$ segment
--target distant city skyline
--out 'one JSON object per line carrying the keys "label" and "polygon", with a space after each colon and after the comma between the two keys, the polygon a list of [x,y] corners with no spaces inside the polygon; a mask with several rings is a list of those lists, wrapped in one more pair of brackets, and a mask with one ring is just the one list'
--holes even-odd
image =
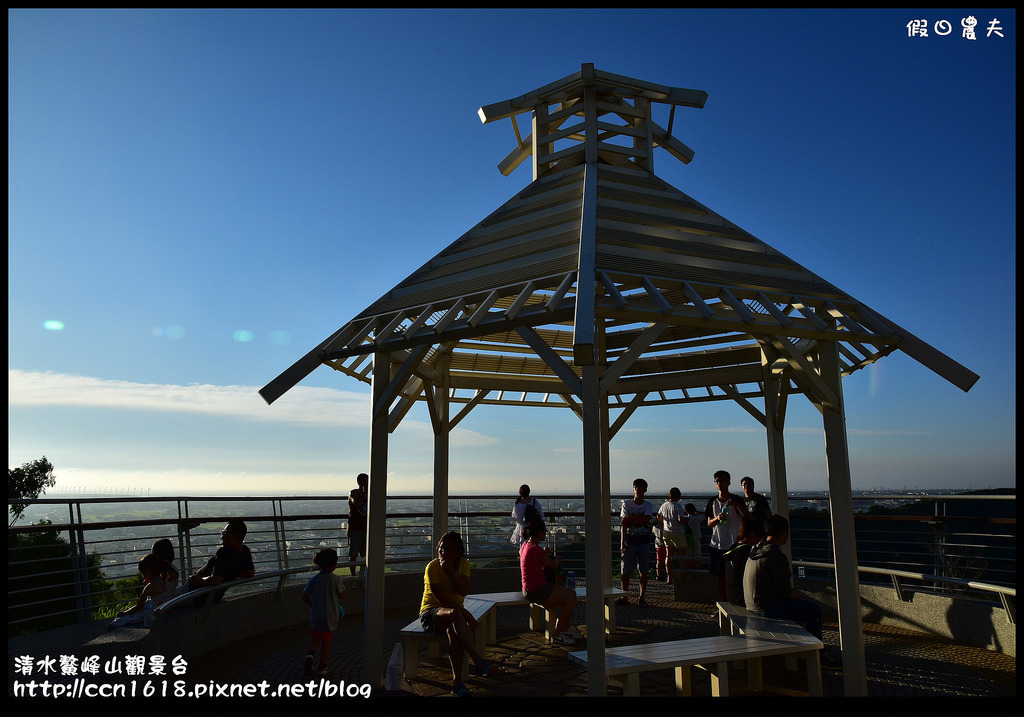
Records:
{"label": "distant city skyline", "polygon": [[[496,168],[515,140],[509,122],[482,125],[475,111],[579,71],[581,64],[659,84],[706,90],[706,107],[676,112],[673,134],[696,151],[688,166],[657,150],[656,175],[901,325],[982,377],[966,394],[899,351],[843,379],[853,489],[882,485],[1015,487],[1015,358],[999,346],[1015,346],[1015,10],[973,11],[981,29],[998,20],[999,34],[962,35],[958,10],[549,10],[543,40],[508,41],[510,28],[533,28],[533,10],[127,10],[9,9],[9,467],[45,456],[54,464],[58,490],[105,486],[166,494],[332,494],[346,492],[369,466],[369,387],[323,366],[269,407],[256,391],[532,181],[527,163],[505,178]],[[634,477],[646,477],[654,489],[705,493],[720,467],[768,488],[766,439],[762,427],[737,404],[717,402],[638,410],[610,444],[612,490],[627,493]],[[583,492],[580,422],[570,410],[476,407],[451,435],[450,493],[512,495],[524,481],[540,492]],[[433,490],[433,435],[425,406],[416,405],[390,439],[389,493],[424,494]],[[821,416],[804,398],[790,399],[785,430],[788,483],[793,491],[827,489]],[[918,19],[957,28],[950,36],[913,32]]]}

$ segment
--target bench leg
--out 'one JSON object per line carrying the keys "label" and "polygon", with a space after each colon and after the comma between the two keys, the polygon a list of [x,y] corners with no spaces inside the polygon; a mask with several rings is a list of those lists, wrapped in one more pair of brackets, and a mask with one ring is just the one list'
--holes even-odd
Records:
{"label": "bench leg", "polygon": [[530,629],[533,631],[540,631],[544,629],[546,625],[542,625],[540,621],[543,608],[535,604],[531,604],[530,607],[531,611],[530,618]]}
{"label": "bench leg", "polygon": [[486,635],[486,643],[491,644],[497,642],[496,635],[496,615],[494,610],[485,615],[482,623],[480,629],[484,631]]}
{"label": "bench leg", "polygon": [[677,695],[682,696],[692,696],[691,675],[689,666],[681,666],[675,668],[675,683]]}
{"label": "bench leg", "polygon": [[474,645],[477,650],[482,656],[486,650],[487,640],[489,632],[489,625],[478,625],[478,629],[474,633]]}
{"label": "bench leg", "polygon": [[633,672],[635,673],[629,673],[622,676],[623,682],[623,692],[624,696],[635,696],[639,695],[639,673]]}
{"label": "bench leg", "polygon": [[729,694],[729,684],[728,680],[729,662],[723,661],[714,666],[714,669],[710,671],[711,676],[712,696],[717,697],[727,697]]}
{"label": "bench leg", "polygon": [[806,659],[808,687],[809,694],[812,696],[819,696],[823,695],[820,665],[820,656],[818,650],[812,650]]}
{"label": "bench leg", "polygon": [[614,603],[614,598],[607,598],[605,606],[606,633],[611,634],[615,632],[616,627]]}
{"label": "bench leg", "polygon": [[748,685],[752,691],[759,692],[763,690],[763,684],[762,665],[761,658],[752,658],[748,664]]}
{"label": "bench leg", "polygon": [[417,677],[418,667],[418,653],[419,641],[410,637],[406,639],[404,651],[405,651],[405,659],[404,674],[406,678],[411,679]]}

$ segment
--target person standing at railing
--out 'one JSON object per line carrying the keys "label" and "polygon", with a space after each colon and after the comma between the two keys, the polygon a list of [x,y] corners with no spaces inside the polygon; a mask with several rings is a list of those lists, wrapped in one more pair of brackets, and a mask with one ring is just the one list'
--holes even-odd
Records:
{"label": "person standing at railing", "polygon": [[478,622],[464,606],[465,597],[469,592],[470,563],[465,556],[464,545],[460,534],[451,530],[442,536],[437,547],[437,557],[427,565],[424,575],[424,591],[419,614],[420,623],[426,633],[447,634],[450,647],[449,655],[453,677],[452,693],[459,697],[471,694],[462,679],[462,665],[464,656],[467,652],[472,659],[478,676],[491,676],[499,671],[498,666],[482,657],[475,647],[473,632],[478,628]]}
{"label": "person standing at railing", "polygon": [[[348,515],[347,530],[349,547],[348,554],[348,561],[357,560],[359,556],[365,559],[366,553],[367,524],[368,474],[362,473],[357,476],[357,487],[350,492],[348,500]],[[356,566],[350,566],[351,575],[356,575]]]}
{"label": "person standing at railing", "polygon": [[526,539],[523,534],[525,526],[532,520],[544,520],[543,508],[537,499],[530,497],[531,490],[529,485],[523,483],[519,490],[519,495],[516,499],[510,514],[516,523],[510,542],[518,547],[522,545]]}
{"label": "person standing at railing", "polygon": [[699,569],[699,559],[703,550],[701,540],[702,534],[701,527],[706,521],[705,517],[698,513],[696,506],[692,503],[687,503],[685,507],[685,513],[687,517],[685,528],[686,547],[684,553],[689,559],[686,564],[687,569]]}
{"label": "person standing at railing", "polygon": [[718,600],[727,600],[724,553],[735,543],[743,518],[749,518],[749,514],[742,499],[728,491],[732,481],[730,473],[724,470],[719,470],[713,475],[718,494],[707,501],[705,509],[705,516],[712,531],[710,543],[710,558],[709,573],[718,577]]}
{"label": "person standing at railing", "polygon": [[761,494],[754,492],[754,481],[750,476],[746,476],[740,480],[743,493],[743,498],[745,506],[753,519],[757,521],[762,532],[764,528],[764,522],[772,513],[768,500]]}
{"label": "person standing at railing", "polygon": [[661,505],[658,512],[660,525],[662,529],[662,539],[665,544],[667,554],[666,558],[667,568],[666,581],[671,583],[673,576],[673,557],[681,555],[686,546],[686,524],[688,520],[685,510],[680,502],[681,492],[677,486],[670,489],[668,500]]}
{"label": "person standing at railing", "polygon": [[[221,532],[222,545],[206,565],[189,578],[188,584],[191,589],[215,586],[241,578],[249,578],[255,575],[254,563],[248,546],[243,543],[247,532],[247,526],[243,520],[230,520]],[[219,602],[223,596],[223,590],[215,593],[214,602]],[[196,597],[196,603],[201,605],[205,600],[205,596]]]}
{"label": "person standing at railing", "polygon": [[634,569],[639,571],[640,590],[637,605],[641,607],[647,607],[645,596],[653,537],[651,525],[655,517],[654,505],[644,499],[648,484],[646,480],[639,478],[633,481],[633,498],[622,501],[620,516],[621,534],[620,538],[621,562],[621,587],[627,594],[616,600],[614,604],[624,606],[630,604],[628,596],[630,577]]}

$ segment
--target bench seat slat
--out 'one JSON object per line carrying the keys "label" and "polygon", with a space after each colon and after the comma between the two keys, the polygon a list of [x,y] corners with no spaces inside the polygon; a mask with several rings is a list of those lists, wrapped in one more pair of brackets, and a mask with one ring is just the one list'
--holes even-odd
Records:
{"label": "bench seat slat", "polygon": [[[675,668],[675,681],[678,694],[690,695],[689,667],[699,666],[712,673],[712,696],[728,696],[728,663],[733,660],[751,660],[751,683],[757,689],[761,688],[760,658],[775,655],[802,654],[808,657],[808,688],[812,695],[821,695],[818,653],[822,646],[819,640],[814,644],[784,640],[765,639],[742,635],[731,635],[614,647],[605,651],[606,674],[623,678],[624,695],[635,695],[639,693],[639,674],[646,671]],[[584,651],[569,652],[570,661],[583,667],[587,667],[588,653]],[[717,665],[717,672],[711,669]]]}

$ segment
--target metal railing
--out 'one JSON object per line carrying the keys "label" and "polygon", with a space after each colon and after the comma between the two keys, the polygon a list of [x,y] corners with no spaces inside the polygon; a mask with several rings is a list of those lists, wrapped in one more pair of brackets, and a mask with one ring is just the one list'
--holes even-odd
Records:
{"label": "metal railing", "polygon": [[[229,519],[242,518],[250,528],[245,542],[252,549],[258,576],[245,584],[256,590],[276,572],[303,573],[320,547],[334,547],[343,561],[348,554],[345,532],[347,497],[343,496],[227,498],[207,497],[44,499],[31,502],[24,521],[50,520],[50,525],[16,525],[9,528],[8,557],[9,630],[39,624],[41,619],[83,621],[112,617],[118,606],[138,595],[137,564],[157,539],[170,538],[175,547],[183,580],[201,566],[218,548],[221,528]],[[936,505],[927,515],[866,513],[856,515],[858,560],[862,574],[887,574],[900,595],[907,579],[916,581],[914,589],[978,597],[998,595],[1012,620],[1010,597],[1015,597],[1015,496],[896,496],[855,496],[855,500],[907,504],[927,501]],[[449,528],[462,532],[470,559],[479,567],[518,564],[518,554],[508,540],[513,528],[508,497],[460,496],[449,500]],[[388,498],[386,550],[388,571],[420,571],[433,554],[431,495]],[[826,496],[793,496],[790,501],[794,566],[807,577],[829,579],[833,555]],[[548,547],[562,556],[565,568],[585,577],[583,496],[544,497]],[[951,508],[957,505],[982,505],[977,501],[992,501],[987,507],[966,511]],[[617,527],[619,497],[609,507],[613,525]],[[707,496],[682,498],[702,509]],[[619,536],[613,529],[611,555],[616,558]],[[701,536],[705,556],[710,532],[705,526]]]}

